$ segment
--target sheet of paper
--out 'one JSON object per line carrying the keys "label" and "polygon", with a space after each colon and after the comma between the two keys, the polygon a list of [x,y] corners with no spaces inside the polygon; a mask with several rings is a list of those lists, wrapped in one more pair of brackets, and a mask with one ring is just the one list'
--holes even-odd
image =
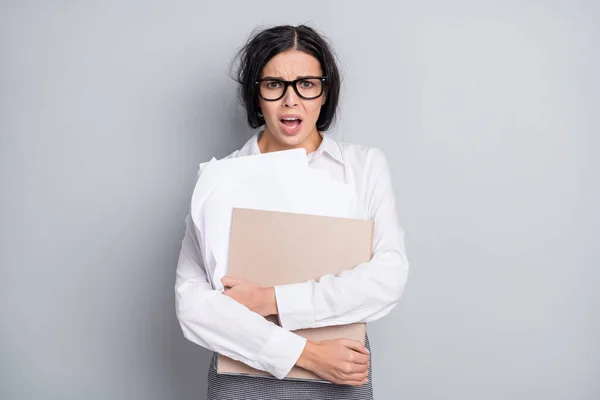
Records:
{"label": "sheet of paper", "polygon": [[218,160],[214,158],[207,162],[200,164],[200,172],[192,195],[190,213],[195,226],[199,244],[207,270],[211,271],[216,263],[213,253],[208,244],[205,225],[205,203],[210,197],[215,188],[222,184],[240,179],[247,175],[258,174],[262,171],[269,169],[278,168],[283,170],[308,169],[308,161],[305,149],[295,149],[256,155]]}
{"label": "sheet of paper", "polygon": [[223,182],[214,189],[204,204],[206,248],[213,256],[216,263],[212,279],[217,288],[222,289],[220,279],[226,274],[228,258],[232,211],[234,207],[342,217],[353,217],[355,201],[353,188],[349,185],[330,179],[325,171],[291,168],[270,168],[259,172]]}

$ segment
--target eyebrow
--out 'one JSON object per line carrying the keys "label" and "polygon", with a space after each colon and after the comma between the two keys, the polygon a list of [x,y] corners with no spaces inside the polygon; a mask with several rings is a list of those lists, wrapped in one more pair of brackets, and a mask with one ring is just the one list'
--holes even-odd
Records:
{"label": "eyebrow", "polygon": [[[276,77],[270,76],[266,76],[260,79],[269,80],[285,80],[282,76]],[[298,76],[293,80],[297,79],[312,78],[320,77],[320,75],[304,75],[302,76]]]}

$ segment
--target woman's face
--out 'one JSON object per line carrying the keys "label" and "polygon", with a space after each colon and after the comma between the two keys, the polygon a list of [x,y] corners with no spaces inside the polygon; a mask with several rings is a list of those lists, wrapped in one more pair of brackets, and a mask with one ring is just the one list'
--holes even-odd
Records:
{"label": "woman's face", "polygon": [[[308,100],[298,96],[291,84],[281,99],[274,101],[267,101],[259,96],[259,105],[265,120],[265,134],[269,134],[269,141],[274,140],[273,147],[286,148],[307,147],[307,143],[313,143],[321,139],[316,127],[316,123],[325,100],[326,92],[316,99]],[[322,71],[319,61],[314,57],[299,50],[288,50],[277,55],[270,60],[263,69],[261,79],[273,78],[291,81],[302,77],[317,76],[322,76]],[[310,94],[312,82],[308,81],[299,83],[299,88],[304,95]],[[269,90],[277,91],[278,84],[261,82],[263,93]]]}

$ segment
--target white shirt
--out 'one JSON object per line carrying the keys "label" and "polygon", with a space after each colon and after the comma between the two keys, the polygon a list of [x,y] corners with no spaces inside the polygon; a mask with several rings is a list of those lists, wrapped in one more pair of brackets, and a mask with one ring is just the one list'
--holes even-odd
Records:
{"label": "white shirt", "polygon": [[[371,322],[388,314],[400,300],[407,280],[409,267],[404,246],[404,232],[399,225],[393,189],[387,160],[382,151],[376,148],[338,142],[327,135],[323,135],[323,140],[318,149],[308,155],[309,168],[326,169],[332,178],[354,186],[358,200],[359,218],[374,220],[373,256],[371,260],[336,276],[326,275],[318,280],[274,287],[281,327],[274,324],[214,288],[210,283],[213,271],[203,263],[197,240],[197,230],[190,215],[186,216],[186,229],[177,266],[175,288],[177,316],[185,338],[201,346],[270,373],[278,379],[283,379],[295,364],[304,348],[306,339],[289,331],[300,329],[361,322]],[[230,154],[227,158],[260,154],[258,140],[260,133],[256,133],[242,148]]]}

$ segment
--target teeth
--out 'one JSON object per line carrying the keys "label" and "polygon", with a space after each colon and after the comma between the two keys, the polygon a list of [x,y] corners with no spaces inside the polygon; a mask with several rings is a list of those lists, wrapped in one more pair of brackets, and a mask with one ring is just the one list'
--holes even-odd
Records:
{"label": "teeth", "polygon": [[283,118],[283,120],[292,121],[299,120],[296,118]]}

